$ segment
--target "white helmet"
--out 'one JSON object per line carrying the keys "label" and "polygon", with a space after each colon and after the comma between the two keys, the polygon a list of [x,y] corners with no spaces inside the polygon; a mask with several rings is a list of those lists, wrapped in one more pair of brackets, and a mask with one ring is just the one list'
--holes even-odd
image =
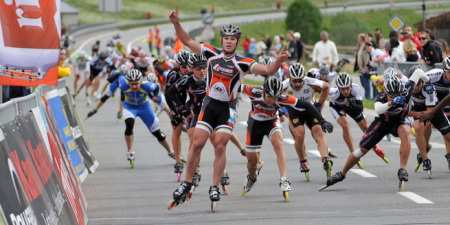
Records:
{"label": "white helmet", "polygon": [[391,77],[385,80],[384,81],[384,89],[386,93],[387,94],[394,97],[402,95],[404,90],[404,86],[400,79],[396,77]]}
{"label": "white helmet", "polygon": [[351,77],[348,73],[342,72],[340,72],[336,80],[336,85],[338,88],[342,88],[349,87],[352,85],[352,81]]}
{"label": "white helmet", "polygon": [[136,69],[132,69],[128,71],[125,77],[128,80],[126,81],[132,82],[136,82],[141,81],[142,77],[142,75],[141,71],[140,71]]}
{"label": "white helmet", "polygon": [[259,61],[260,65],[261,64],[267,65],[272,63],[273,61],[271,57],[269,56],[261,56],[258,61]]}
{"label": "white helmet", "polygon": [[391,67],[388,68],[384,71],[383,76],[384,80],[388,80],[389,78],[394,77],[400,78],[401,76],[399,72],[395,68]]}
{"label": "white helmet", "polygon": [[443,61],[443,69],[446,71],[450,71],[450,56],[448,57],[446,57]]}
{"label": "white helmet", "polygon": [[305,77],[305,70],[302,64],[298,63],[295,63],[289,66],[289,77],[292,79],[302,79],[302,81]]}

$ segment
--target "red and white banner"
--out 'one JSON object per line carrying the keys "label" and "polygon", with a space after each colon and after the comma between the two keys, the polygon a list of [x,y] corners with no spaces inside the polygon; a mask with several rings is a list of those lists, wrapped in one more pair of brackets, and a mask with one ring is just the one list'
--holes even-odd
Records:
{"label": "red and white banner", "polygon": [[60,13],[60,0],[0,0],[0,85],[8,85],[35,86],[41,84],[55,84],[57,80],[57,71],[56,66],[59,55],[61,22]]}

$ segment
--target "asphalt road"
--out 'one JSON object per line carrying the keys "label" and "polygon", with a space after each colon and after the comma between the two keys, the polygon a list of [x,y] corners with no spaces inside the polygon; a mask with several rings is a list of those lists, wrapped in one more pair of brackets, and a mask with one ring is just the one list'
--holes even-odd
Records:
{"label": "asphalt road", "polygon": [[[313,224],[435,224],[450,224],[450,191],[450,174],[443,156],[445,152],[440,135],[435,131],[432,136],[433,148],[430,155],[433,163],[433,179],[429,180],[423,173],[414,174],[416,148],[414,143],[409,165],[410,181],[407,185],[407,198],[398,193],[397,185],[398,153],[399,144],[395,141],[381,143],[391,161],[391,165],[386,165],[371,152],[363,160],[366,170],[349,173],[346,180],[324,192],[316,191],[325,181],[325,176],[320,160],[315,154],[315,147],[309,134],[307,138],[307,147],[310,151],[311,175],[311,182],[305,182],[304,176],[299,173],[297,157],[293,148],[291,137],[284,124],[285,145],[288,161],[288,173],[294,188],[290,195],[291,201],[284,203],[278,185],[279,178],[274,155],[267,139],[263,146],[262,156],[265,163],[257,184],[245,197],[239,196],[246,173],[246,161],[231,143],[228,147],[228,162],[227,166],[231,179],[231,195],[223,197],[214,215],[209,212],[209,200],[207,192],[211,181],[213,150],[209,143],[203,151],[201,164],[202,182],[189,203],[171,211],[166,210],[168,201],[177,185],[173,171],[173,160],[169,159],[154,137],[147,131],[141,122],[137,121],[135,129],[135,151],[137,152],[136,169],[130,169],[125,155],[126,149],[123,138],[124,122],[116,119],[117,97],[112,99],[92,118],[85,123],[85,128],[91,149],[100,162],[100,166],[95,174],[90,175],[83,185],[88,204],[89,225],[121,225],[176,224]],[[330,147],[339,157],[334,160],[335,169],[342,167],[348,152],[342,139],[342,132],[330,115],[328,107],[324,108],[325,117],[335,124],[335,133],[326,136]],[[239,119],[235,131],[243,142],[245,135],[245,123],[250,106],[246,99],[239,104]],[[125,43],[139,43],[146,29],[142,28],[121,32]],[[167,115],[161,115],[161,129],[171,138],[171,128]],[[85,115],[90,108],[85,106],[84,97],[80,95],[76,100],[81,115]],[[92,36],[79,42],[90,39],[84,47],[90,47],[91,41],[99,38],[106,41],[115,31],[100,37]],[[352,121],[353,141],[357,144],[362,134]],[[231,22],[244,19],[249,22],[253,16],[239,18],[225,19],[218,19],[217,22]],[[162,33],[170,35],[173,30],[167,25],[160,26]],[[183,134],[182,139],[184,156],[187,150],[187,135]],[[189,28],[196,27],[199,23],[192,22],[184,24]],[[254,19],[271,19],[266,15],[258,15]],[[368,111],[369,122],[374,119]],[[274,18],[284,15],[272,14]]]}

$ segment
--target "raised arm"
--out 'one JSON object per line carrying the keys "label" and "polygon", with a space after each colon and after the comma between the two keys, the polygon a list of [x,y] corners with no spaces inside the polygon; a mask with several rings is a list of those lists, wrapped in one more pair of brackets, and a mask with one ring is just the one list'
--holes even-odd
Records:
{"label": "raised arm", "polygon": [[287,51],[283,51],[278,54],[274,63],[269,64],[265,65],[261,64],[255,64],[251,69],[251,73],[260,75],[265,76],[271,76],[275,74],[282,64],[284,62],[288,60],[288,55]]}
{"label": "raised arm", "polygon": [[174,26],[175,32],[176,30],[176,36],[180,39],[182,43],[188,47],[192,52],[197,53],[201,53],[201,45],[190,37],[190,36],[184,29],[181,25],[177,11],[172,11],[169,16],[169,18],[171,22]]}

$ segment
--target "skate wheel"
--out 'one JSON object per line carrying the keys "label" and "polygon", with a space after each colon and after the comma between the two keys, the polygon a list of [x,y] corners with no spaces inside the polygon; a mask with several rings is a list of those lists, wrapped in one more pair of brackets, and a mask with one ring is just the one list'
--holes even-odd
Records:
{"label": "skate wheel", "polygon": [[428,179],[432,179],[432,173],[430,169],[428,172],[427,170]]}
{"label": "skate wheel", "polygon": [[309,172],[305,172],[304,174],[305,176],[306,182],[310,182],[310,176]]}
{"label": "skate wheel", "polygon": [[414,170],[416,174],[418,171],[419,171],[421,163],[418,163],[416,166],[415,170]]}
{"label": "skate wheel", "polygon": [[223,195],[228,195],[229,194],[227,185],[222,185]]}
{"label": "skate wheel", "polygon": [[134,169],[135,167],[135,161],[133,160],[129,160],[130,165],[131,169]]}
{"label": "skate wheel", "polygon": [[216,212],[216,202],[215,201],[211,201],[210,208],[211,212],[214,213]]}
{"label": "skate wheel", "polygon": [[289,200],[289,192],[285,191],[283,191],[283,197],[285,202],[288,202]]}
{"label": "skate wheel", "polygon": [[390,160],[386,157],[384,157],[382,158],[385,163],[388,164],[390,163]]}
{"label": "skate wheel", "polygon": [[176,207],[177,205],[177,203],[175,201],[171,200],[170,202],[169,200],[168,209],[169,210],[170,210]]}
{"label": "skate wheel", "polygon": [[399,190],[400,192],[404,192],[405,190],[405,181],[400,181],[399,186]]}

